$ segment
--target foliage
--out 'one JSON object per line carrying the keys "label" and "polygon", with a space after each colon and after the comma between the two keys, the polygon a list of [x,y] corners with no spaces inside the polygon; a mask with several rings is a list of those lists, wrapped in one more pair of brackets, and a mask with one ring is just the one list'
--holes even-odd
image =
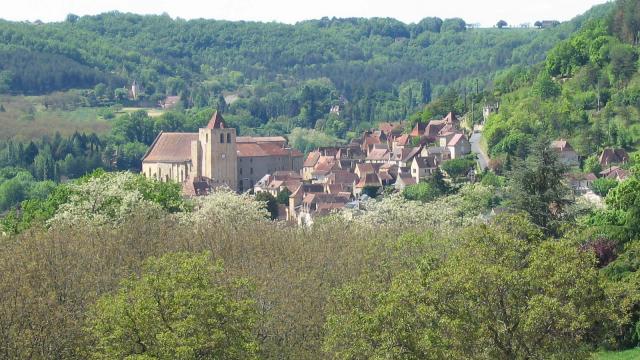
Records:
{"label": "foliage", "polygon": [[224,270],[220,264],[212,263],[210,254],[169,253],[159,258],[149,258],[145,262],[140,276],[124,280],[116,293],[103,296],[98,300],[89,317],[89,331],[95,339],[92,357],[98,359],[129,358],[152,359],[247,359],[256,357],[257,344],[253,331],[256,315],[254,304],[249,295],[246,280],[231,281],[222,275]]}
{"label": "foliage", "polygon": [[618,185],[618,181],[614,179],[602,178],[594,180],[591,187],[594,192],[599,196],[606,197],[610,190],[614,189]]}
{"label": "foliage", "polygon": [[463,244],[443,258],[427,256],[415,269],[395,275],[388,285],[381,284],[376,280],[344,287],[336,293],[326,325],[325,349],[334,357],[346,359],[363,358],[508,358],[513,359],[563,357],[572,358],[586,356],[589,346],[588,340],[607,315],[604,309],[606,297],[590,254],[578,250],[566,241],[541,241],[541,232],[521,218],[503,219],[491,226],[472,227],[464,233]]}
{"label": "foliage", "polygon": [[510,205],[513,209],[528,213],[534,223],[542,228],[548,234],[557,235],[559,222],[566,216],[565,208],[570,202],[568,198],[568,189],[563,182],[563,176],[566,168],[559,162],[557,153],[544,141],[540,141],[535,144],[531,154],[524,163],[519,164],[511,172],[509,177]]}
{"label": "foliage", "polygon": [[272,220],[278,219],[278,212],[279,212],[277,199],[271,194],[263,191],[256,194],[255,197],[255,201],[264,203],[266,209],[269,213]]}
{"label": "foliage", "polygon": [[422,182],[417,184],[408,186],[403,189],[402,195],[406,200],[413,201],[429,202],[441,195],[439,189],[435,188],[431,183],[427,182]]}
{"label": "foliage", "polygon": [[458,158],[456,159],[448,160],[442,163],[440,167],[441,167],[443,171],[447,173],[450,177],[455,178],[466,176],[469,171],[475,167],[475,160],[468,158]]}

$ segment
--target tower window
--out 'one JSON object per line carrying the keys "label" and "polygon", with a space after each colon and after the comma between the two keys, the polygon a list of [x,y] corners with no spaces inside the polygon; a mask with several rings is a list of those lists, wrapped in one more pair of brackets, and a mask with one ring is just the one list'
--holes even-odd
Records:
{"label": "tower window", "polygon": [[229,133],[227,133],[227,143],[231,143],[231,134]]}
{"label": "tower window", "polygon": [[224,134],[220,134],[220,143],[224,143]]}

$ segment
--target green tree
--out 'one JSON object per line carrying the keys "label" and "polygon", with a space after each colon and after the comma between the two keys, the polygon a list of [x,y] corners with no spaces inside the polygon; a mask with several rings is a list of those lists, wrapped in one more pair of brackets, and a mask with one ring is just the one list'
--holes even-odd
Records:
{"label": "green tree", "polygon": [[278,204],[282,204],[288,206],[289,204],[289,198],[291,194],[291,192],[288,188],[284,188],[283,190],[279,192],[276,198]]}
{"label": "green tree", "polygon": [[589,340],[596,336],[607,317],[607,300],[596,269],[593,253],[581,251],[568,241],[541,241],[542,235],[537,228],[521,217],[503,218],[489,226],[472,227],[463,233],[463,242],[441,260],[436,257],[426,257],[416,269],[396,274],[387,286],[379,280],[363,279],[338,291],[331,304],[326,324],[325,350],[336,359],[392,358],[413,359],[489,359],[584,358],[590,356]]}
{"label": "green tree", "polygon": [[422,182],[417,184],[408,186],[403,189],[402,193],[403,197],[407,200],[417,201],[428,202],[433,200],[442,194],[441,191],[429,182]]}
{"label": "green tree", "polygon": [[595,179],[592,184],[592,188],[593,192],[603,197],[606,197],[610,190],[611,190],[618,186],[619,182],[615,179],[603,178]]}
{"label": "green tree", "polygon": [[509,201],[512,208],[529,214],[533,222],[544,229],[547,234],[557,234],[557,228],[565,216],[565,208],[570,202],[568,198],[569,190],[563,182],[565,167],[561,164],[555,151],[549,147],[547,142],[539,141],[534,144],[530,155],[525,162],[516,165],[510,173],[509,180]]}
{"label": "green tree", "polygon": [[255,199],[256,201],[265,203],[265,206],[270,215],[270,219],[274,220],[278,218],[278,203],[275,197],[268,192],[262,192],[256,193]]}
{"label": "green tree", "polygon": [[211,262],[211,254],[170,253],[159,258],[150,258],[145,261],[140,276],[127,279],[121,282],[119,290],[115,293],[106,295],[100,298],[90,313],[88,331],[94,340],[92,356],[97,359],[239,359],[256,358],[257,345],[253,332],[255,313],[249,294],[246,280],[229,281],[224,277],[222,265]]}
{"label": "green tree", "polygon": [[454,159],[443,162],[441,165],[442,170],[448,174],[452,178],[456,178],[467,175],[470,170],[474,168],[475,164],[475,160],[470,159],[466,158],[457,158],[459,159]]}
{"label": "green tree", "polygon": [[598,174],[602,171],[600,163],[598,157],[594,155],[587,158],[584,162],[583,169],[585,173],[592,173],[597,175]]}
{"label": "green tree", "polygon": [[509,25],[507,23],[505,20],[499,20],[496,25],[497,28],[501,29]]}

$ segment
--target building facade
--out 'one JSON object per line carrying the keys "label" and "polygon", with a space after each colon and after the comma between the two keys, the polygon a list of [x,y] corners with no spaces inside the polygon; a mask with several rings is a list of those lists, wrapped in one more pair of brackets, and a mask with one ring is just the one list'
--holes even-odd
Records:
{"label": "building facade", "polygon": [[205,128],[199,129],[198,133],[160,133],[143,158],[142,173],[147,177],[163,181],[174,181],[182,184],[188,194],[190,189],[194,189],[194,183],[199,184],[198,188],[213,188],[225,186],[237,191],[245,191],[251,189],[256,182],[266,175],[278,171],[299,171],[302,167],[302,153],[288,147],[283,137],[237,137],[235,128],[227,127],[221,115],[216,112]]}

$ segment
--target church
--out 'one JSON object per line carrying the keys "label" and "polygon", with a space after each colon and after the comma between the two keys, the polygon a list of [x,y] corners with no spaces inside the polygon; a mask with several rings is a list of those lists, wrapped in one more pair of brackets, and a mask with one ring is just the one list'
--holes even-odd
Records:
{"label": "church", "polygon": [[303,160],[303,153],[288,146],[286,139],[280,136],[270,137],[237,137],[235,128],[227,127],[222,116],[216,111],[207,126],[194,133],[160,132],[144,156],[142,162],[142,173],[149,178],[154,178],[160,181],[174,181],[181,184],[186,195],[199,195],[208,193],[211,189],[222,186],[226,186],[238,192],[242,192],[252,189],[255,183],[263,177],[276,171],[301,171]]}

